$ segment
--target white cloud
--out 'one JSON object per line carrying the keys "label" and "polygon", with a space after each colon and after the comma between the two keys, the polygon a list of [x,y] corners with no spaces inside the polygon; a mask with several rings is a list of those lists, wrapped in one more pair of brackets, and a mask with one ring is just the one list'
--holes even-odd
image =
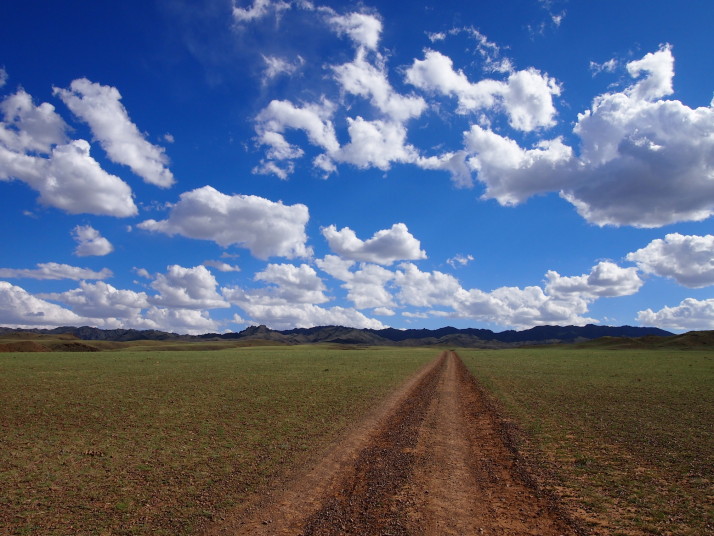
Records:
{"label": "white cloud", "polygon": [[373,106],[395,121],[400,122],[420,116],[426,107],[425,101],[420,97],[412,95],[408,96],[401,95],[395,92],[388,80],[383,60],[378,55],[379,63],[376,67],[367,61],[365,51],[360,49],[352,62],[333,67],[335,78],[342,88],[349,93],[370,99]]}
{"label": "white cloud", "polygon": [[0,88],[2,88],[6,83],[8,79],[8,76],[6,71],[4,68],[0,67]]}
{"label": "white cloud", "polygon": [[271,287],[257,291],[252,291],[248,293],[252,298],[259,297],[261,301],[266,299],[273,303],[294,304],[298,303],[311,304],[323,303],[330,300],[324,293],[326,287],[313,268],[305,264],[298,266],[287,264],[269,264],[265,270],[256,274],[253,280],[268,283]]}
{"label": "white cloud", "polygon": [[674,75],[674,58],[671,52],[671,46],[665,44],[657,52],[646,54],[642,59],[630,62],[626,67],[631,77],[636,78],[643,73],[648,74],[644,78],[629,88],[626,92],[632,98],[638,100],[652,100],[673,94],[672,82]]}
{"label": "white cloud", "polygon": [[267,157],[269,161],[264,161],[252,171],[257,173],[266,174],[273,173],[283,179],[293,172],[292,162],[282,165],[277,165],[274,161],[289,161],[303,156],[304,151],[298,147],[289,143],[284,136],[285,131],[289,129],[302,130],[307,136],[310,143],[324,149],[329,153],[337,151],[339,146],[331,119],[335,106],[329,101],[324,99],[318,104],[306,104],[302,107],[298,107],[288,101],[274,100],[256,116],[256,125],[257,141],[262,145],[268,146]]}
{"label": "white cloud", "polygon": [[136,292],[129,290],[120,290],[105,282],[89,283],[81,280],[79,288],[60,293],[46,294],[41,297],[58,301],[70,306],[74,312],[84,316],[99,319],[119,318],[124,319],[134,319],[138,317],[142,309],[149,307],[147,296],[144,292]]}
{"label": "white cloud", "polygon": [[575,295],[587,299],[594,299],[600,297],[610,297],[631,295],[637,292],[643,284],[635,268],[622,268],[609,261],[602,261],[592,268],[589,274],[578,276],[563,277],[555,271],[549,271],[546,275],[547,280],[546,291],[549,295],[563,298],[571,295]]}
{"label": "white cloud", "polygon": [[329,18],[328,22],[334,31],[340,35],[347,35],[356,45],[370,49],[375,50],[378,45],[382,28],[382,23],[376,16],[368,14],[355,12],[344,15],[336,15]]}
{"label": "white cloud", "polygon": [[280,305],[262,305],[251,304],[242,306],[254,322],[266,325],[274,329],[308,328],[318,326],[335,325],[358,328],[381,329],[387,327],[377,320],[368,317],[356,310],[342,307],[325,308],[310,304]]}
{"label": "white cloud", "polygon": [[198,335],[210,332],[216,332],[219,328],[219,324],[211,318],[208,312],[194,309],[171,309],[156,307],[151,307],[145,314],[145,320],[139,325],[133,326],[137,329],[155,329],[165,331]]}
{"label": "white cloud", "polygon": [[222,272],[237,272],[241,271],[239,266],[232,265],[222,261],[212,260],[207,260],[203,262],[203,265],[216,269]]}
{"label": "white cloud", "polygon": [[466,161],[468,157],[468,151],[460,151],[445,153],[439,156],[425,157],[421,157],[417,158],[416,165],[422,169],[435,170],[443,170],[450,173],[454,186],[458,188],[471,188],[474,184],[470,168]]}
{"label": "white cloud", "polygon": [[232,13],[235,21],[239,23],[248,22],[252,22],[262,18],[273,12],[279,13],[284,10],[289,9],[290,4],[284,1],[268,0],[254,0],[252,5],[248,7],[236,7],[237,1],[233,0],[233,6]]}
{"label": "white cloud", "polygon": [[89,225],[84,226],[76,226],[71,233],[78,245],[75,249],[74,254],[78,256],[103,256],[111,253],[114,249],[113,245],[106,238],[101,236],[100,232]]}
{"label": "white cloud", "polygon": [[473,256],[469,254],[467,255],[458,254],[453,257],[446,260],[447,263],[453,268],[460,268],[465,266],[474,260]]}
{"label": "white cloud", "polygon": [[0,143],[10,150],[18,153],[37,152],[45,154],[49,153],[53,145],[62,144],[67,141],[66,133],[67,125],[57,113],[51,104],[45,103],[35,106],[30,95],[20,88],[15,94],[7,96],[0,105],[5,122],[0,123]]}
{"label": "white cloud", "polygon": [[362,169],[376,167],[385,171],[391,168],[391,162],[409,163],[417,160],[417,151],[412,145],[406,144],[407,131],[405,127],[399,123],[378,120],[368,121],[359,116],[355,119],[348,118],[348,130],[350,137],[350,142],[337,151],[329,156],[339,162],[350,163]]}
{"label": "white cloud", "polygon": [[11,151],[0,145],[0,180],[9,180],[15,178],[21,180],[40,193],[40,202],[46,205],[58,208],[72,214],[86,213],[119,217],[134,216],[138,211],[132,197],[132,192],[129,186],[119,178],[104,171],[96,161],[89,155],[90,145],[84,140],[76,140],[67,144],[54,147],[49,158],[34,157]]}
{"label": "white cloud", "polygon": [[632,75],[647,75],[621,92],[601,95],[594,100],[591,109],[579,115],[574,131],[581,139],[580,155],[576,157],[560,138],[539,142],[531,149],[523,149],[513,140],[475,124],[465,135],[466,149],[473,155],[467,161],[487,188],[484,197],[494,198],[504,205],[517,204],[535,194],[560,190],[560,195],[573,204],[584,219],[599,225],[630,225],[638,227],[656,227],[680,221],[698,221],[708,218],[714,210],[714,107],[691,109],[676,100],[653,100],[670,92],[673,61],[670,48],[665,47],[627,66]]}
{"label": "white cloud", "polygon": [[644,72],[647,76],[622,92],[603,95],[595,99],[591,109],[579,115],[575,131],[582,141],[581,158],[572,186],[564,189],[562,195],[575,205],[581,215],[589,221],[601,225],[632,225],[638,227],[656,227],[680,221],[707,219],[714,211],[714,109],[710,107],[692,109],[677,101],[653,100],[670,93],[673,73],[673,58],[669,46],[658,51],[628,65],[628,70],[634,77]]}
{"label": "white cloud", "polygon": [[30,294],[22,288],[0,280],[0,324],[10,327],[53,327],[65,325],[82,325],[86,320],[69,310],[36,297]]}
{"label": "white cloud", "polygon": [[383,308],[396,306],[391,292],[386,288],[386,284],[394,280],[395,274],[389,270],[373,264],[363,264],[360,269],[351,273],[351,276],[342,287],[348,290],[347,298],[352,301],[357,309],[361,309],[379,307]]}
{"label": "white cloud", "polygon": [[122,97],[116,88],[95,83],[83,78],[72,81],[69,90],[58,88],[53,89],[74,114],[89,125],[93,134],[112,161],[130,167],[134,173],[143,178],[146,182],[162,187],[169,187],[175,182],[171,171],[167,168],[168,160],[162,148],[149,143],[130,119],[126,110],[120,101]]}
{"label": "white cloud", "polygon": [[647,309],[638,313],[637,318],[638,322],[643,325],[659,327],[663,329],[687,331],[688,330],[714,330],[714,299],[700,300],[692,298],[688,298],[680,302],[679,306],[669,307],[666,306],[658,311]]}
{"label": "white cloud", "polygon": [[540,142],[532,149],[522,149],[516,142],[477,125],[473,125],[464,135],[467,150],[473,154],[468,163],[478,174],[478,179],[486,185],[485,198],[495,198],[503,205],[515,205],[534,195],[560,189],[566,185],[563,170],[567,170],[572,158],[572,149],[562,143],[560,138]]}
{"label": "white cloud", "polygon": [[373,314],[380,316],[395,316],[396,313],[392,310],[388,308],[382,307],[378,307],[373,310]]}
{"label": "white cloud", "polygon": [[311,249],[306,246],[305,226],[309,218],[308,208],[303,204],[286,205],[255,196],[238,195],[228,196],[208,186],[181,194],[179,201],[172,209],[168,219],[160,221],[148,220],[137,225],[142,229],[174,235],[178,234],[189,238],[211,240],[224,247],[235,245],[248,248],[255,257],[266,259],[271,256],[306,257],[311,254]]}
{"label": "white cloud", "polygon": [[51,104],[45,103],[35,106],[30,95],[23,90],[5,98],[0,105],[5,121],[0,124],[0,180],[19,179],[40,193],[40,202],[72,213],[88,213],[124,217],[136,214],[137,209],[134,204],[129,186],[117,177],[106,173],[89,154],[89,144],[83,140],[77,140],[67,143],[66,132],[67,126]]}
{"label": "white cloud", "polygon": [[350,228],[346,227],[338,231],[334,225],[322,229],[322,233],[328,242],[331,249],[343,258],[360,261],[373,262],[378,264],[389,265],[396,261],[403,260],[417,260],[426,258],[426,253],[420,249],[420,242],[409,233],[407,226],[402,223],[396,223],[389,229],[377,231],[372,238],[365,241],[360,240]]}
{"label": "white cloud", "polygon": [[160,295],[149,297],[149,302],[154,305],[171,308],[186,309],[204,309],[229,307],[229,303],[217,292],[217,281],[211,272],[203,266],[198,266],[191,268],[187,268],[176,265],[172,265],[167,268],[167,273],[157,275],[151,285]]}
{"label": "white cloud", "polygon": [[458,113],[466,113],[482,110],[503,110],[509,118],[509,123],[514,129],[529,131],[554,125],[556,111],[551,97],[560,94],[560,87],[555,80],[533,68],[511,73],[506,81],[484,79],[472,84],[462,70],[454,71],[452,59],[438,52],[427,49],[424,60],[415,60],[406,73],[406,81],[423,90],[456,97],[459,104]]}
{"label": "white cloud", "polygon": [[714,235],[697,236],[693,235],[682,235],[678,233],[666,234],[665,239],[655,239],[645,247],[627,255],[627,260],[637,263],[638,268],[644,272],[674,279],[680,284],[690,288],[699,288],[714,285]]}
{"label": "white cloud", "polygon": [[435,305],[446,305],[453,306],[457,294],[463,291],[460,282],[451,275],[436,271],[432,272],[422,272],[413,263],[403,263],[395,273],[395,284],[399,287],[398,298],[403,304],[420,307],[431,307]]}
{"label": "white cloud", "polygon": [[590,66],[591,71],[595,74],[598,74],[602,72],[614,72],[619,65],[619,61],[617,59],[613,58],[609,60],[602,63],[599,63],[591,61]]}
{"label": "white cloud", "polygon": [[355,265],[355,261],[342,259],[341,257],[334,255],[327,255],[322,259],[318,259],[315,261],[319,268],[340,281],[348,281],[352,279],[352,274],[349,269]]}
{"label": "white cloud", "polygon": [[293,62],[276,56],[269,56],[261,55],[265,64],[265,68],[263,76],[263,82],[265,83],[281,75],[290,75],[294,73],[304,65],[305,61],[299,54]]}
{"label": "white cloud", "polygon": [[5,278],[26,278],[48,280],[61,280],[65,279],[76,280],[102,280],[113,276],[112,272],[107,267],[98,272],[89,269],[77,267],[65,264],[51,262],[49,263],[38,263],[36,269],[22,269],[0,268],[0,277]]}

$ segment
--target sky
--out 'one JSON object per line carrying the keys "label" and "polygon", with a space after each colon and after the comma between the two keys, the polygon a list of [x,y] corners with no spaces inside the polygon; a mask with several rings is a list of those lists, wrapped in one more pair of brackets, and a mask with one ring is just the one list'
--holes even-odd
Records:
{"label": "sky", "polygon": [[29,0],[4,3],[0,58],[0,325],[11,327],[95,326],[106,329],[154,329],[191,334],[238,331],[260,323],[276,329],[337,325],[358,327],[526,329],[538,325],[650,325],[676,332],[714,328],[714,54],[714,3],[701,1],[611,0],[592,2],[553,0],[370,2],[287,0],[126,0],[122,2],[49,2]]}

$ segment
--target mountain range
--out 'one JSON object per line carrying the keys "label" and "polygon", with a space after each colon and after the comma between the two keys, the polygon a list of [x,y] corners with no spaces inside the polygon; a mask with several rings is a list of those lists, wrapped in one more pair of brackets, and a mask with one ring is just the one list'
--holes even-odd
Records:
{"label": "mountain range", "polygon": [[107,330],[87,326],[77,327],[68,326],[51,329],[33,329],[19,330],[12,328],[0,327],[0,334],[20,331],[52,335],[72,335],[78,339],[92,341],[123,341],[146,340],[180,341],[241,340],[265,340],[283,344],[302,344],[329,343],[349,345],[411,346],[446,345],[457,347],[490,348],[501,348],[517,346],[583,342],[603,337],[616,337],[635,338],[647,336],[670,336],[674,334],[658,328],[623,326],[599,326],[590,324],[585,326],[540,326],[520,331],[511,330],[496,332],[486,329],[444,327],[437,329],[360,329],[338,326],[325,326],[284,330],[273,330],[265,326],[251,326],[241,332],[221,333],[210,333],[199,335],[182,335],[154,330],[117,329]]}

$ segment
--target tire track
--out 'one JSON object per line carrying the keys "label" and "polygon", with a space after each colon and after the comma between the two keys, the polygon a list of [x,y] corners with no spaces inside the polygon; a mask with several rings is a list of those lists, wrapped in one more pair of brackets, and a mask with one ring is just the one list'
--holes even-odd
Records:
{"label": "tire track", "polygon": [[491,535],[496,536],[556,536],[582,534],[566,517],[554,500],[539,493],[537,487],[519,464],[516,451],[505,439],[504,424],[456,353],[444,350],[437,359],[391,398],[376,418],[337,448],[327,467],[299,477],[280,497],[245,511],[230,523],[209,531],[209,535],[269,535],[334,536],[338,535],[383,536]]}

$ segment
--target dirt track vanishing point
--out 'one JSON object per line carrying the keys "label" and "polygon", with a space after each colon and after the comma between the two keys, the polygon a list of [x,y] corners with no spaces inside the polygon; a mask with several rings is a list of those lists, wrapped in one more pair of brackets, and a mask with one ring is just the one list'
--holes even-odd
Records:
{"label": "dirt track vanishing point", "polygon": [[504,432],[503,423],[455,352],[446,351],[389,398],[383,406],[339,443],[315,467],[298,474],[283,486],[242,509],[208,531],[205,536],[248,535],[430,535],[534,535],[542,536],[579,534],[554,501],[539,492],[520,463]]}

